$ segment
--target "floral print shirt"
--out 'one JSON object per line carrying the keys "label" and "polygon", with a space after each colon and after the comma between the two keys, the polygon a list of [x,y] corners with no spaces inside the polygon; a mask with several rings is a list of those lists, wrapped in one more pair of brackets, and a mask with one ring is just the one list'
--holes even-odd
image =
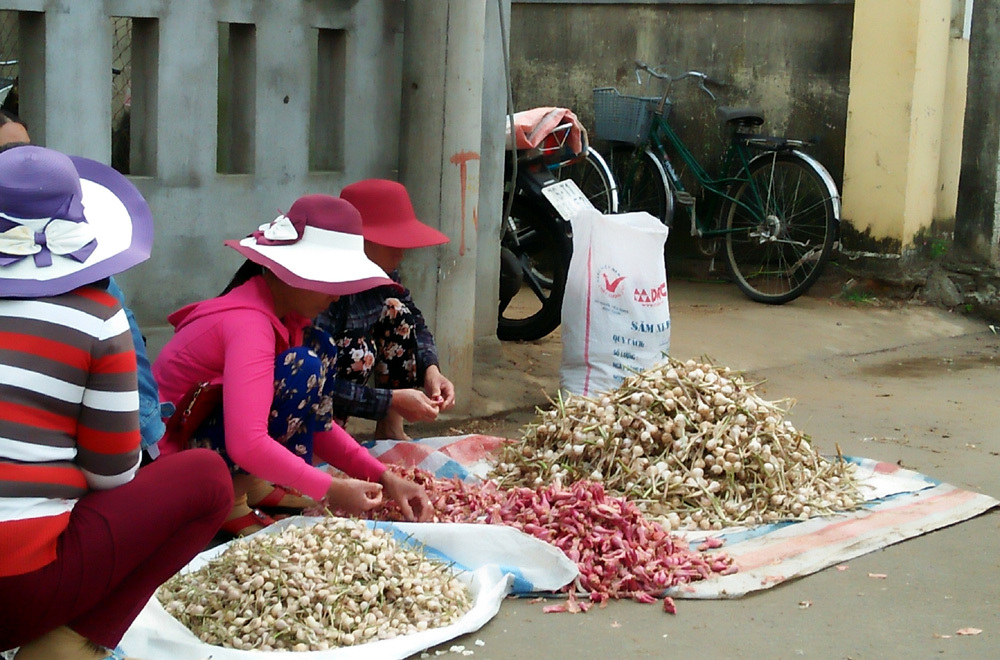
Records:
{"label": "floral print shirt", "polygon": [[[414,304],[409,289],[383,286],[341,298],[314,320],[314,324],[327,332],[336,340],[349,335],[368,334],[383,313],[386,298],[395,298],[408,307],[413,314],[417,346],[416,360],[418,380],[422,383],[424,373],[429,366],[437,366],[439,362],[433,335],[427,327],[421,312]],[[392,395],[391,389],[359,385],[344,379],[337,379],[331,390],[335,408],[339,410],[350,410],[353,415],[369,419],[381,419],[387,412]],[[401,278],[397,269],[388,274],[392,280],[399,283]]]}

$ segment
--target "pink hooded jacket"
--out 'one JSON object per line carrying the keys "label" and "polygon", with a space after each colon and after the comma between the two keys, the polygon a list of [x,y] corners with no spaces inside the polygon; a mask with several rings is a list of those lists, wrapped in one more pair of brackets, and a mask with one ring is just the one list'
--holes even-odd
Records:
{"label": "pink hooded jacket", "polygon": [[[302,316],[289,316],[282,320],[275,316],[272,296],[262,277],[256,276],[225,295],[186,306],[167,317],[176,332],[160,352],[153,365],[153,374],[159,386],[161,399],[176,404],[201,382],[222,383],[226,450],[233,461],[248,472],[269,482],[294,488],[319,501],[325,496],[332,480],[330,474],[307,463],[268,435],[268,420],[274,393],[274,362],[277,354],[301,343],[303,330],[311,321]],[[367,452],[343,429],[335,424],[331,430],[314,434],[314,452],[320,458],[355,478],[377,481],[386,467]],[[169,434],[158,442],[162,455],[184,449]]]}

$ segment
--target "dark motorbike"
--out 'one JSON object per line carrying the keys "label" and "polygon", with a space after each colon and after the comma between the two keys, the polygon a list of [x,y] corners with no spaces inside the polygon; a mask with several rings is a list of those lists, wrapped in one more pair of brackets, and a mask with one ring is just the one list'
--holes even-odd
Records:
{"label": "dark motorbike", "polygon": [[573,125],[564,124],[555,128],[537,148],[508,151],[505,163],[505,220],[501,233],[500,291],[497,336],[502,340],[537,340],[553,332],[561,323],[561,309],[572,247],[570,217],[582,208],[594,208],[605,213],[617,211],[616,188],[610,170],[598,153],[588,148],[584,132],[582,151],[574,152],[567,147],[567,137]]}

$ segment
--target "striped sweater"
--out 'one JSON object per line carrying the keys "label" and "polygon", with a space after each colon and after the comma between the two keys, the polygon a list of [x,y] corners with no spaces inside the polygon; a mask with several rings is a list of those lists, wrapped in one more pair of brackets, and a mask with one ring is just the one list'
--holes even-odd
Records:
{"label": "striped sweater", "polygon": [[75,501],[90,489],[109,489],[130,481],[138,468],[140,445],[136,361],[127,319],[117,300],[106,291],[89,285],[63,295],[36,299],[0,299],[0,576],[23,574],[37,569],[55,560],[57,538],[66,529]]}

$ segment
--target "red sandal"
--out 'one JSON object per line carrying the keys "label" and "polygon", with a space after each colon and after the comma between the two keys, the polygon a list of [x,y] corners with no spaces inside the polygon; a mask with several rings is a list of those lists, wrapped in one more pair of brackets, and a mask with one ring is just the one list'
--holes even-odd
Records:
{"label": "red sandal", "polygon": [[[316,503],[299,491],[289,487],[273,486],[271,490],[264,496],[260,499],[254,502],[247,502],[252,507],[263,509],[276,509],[280,511],[291,512],[298,512],[315,504]],[[300,500],[292,504],[282,504],[282,501],[287,497]]]}
{"label": "red sandal", "polygon": [[220,528],[222,531],[234,536],[244,536],[255,532],[276,522],[277,520],[258,509],[255,508],[250,510],[247,514],[225,521]]}

